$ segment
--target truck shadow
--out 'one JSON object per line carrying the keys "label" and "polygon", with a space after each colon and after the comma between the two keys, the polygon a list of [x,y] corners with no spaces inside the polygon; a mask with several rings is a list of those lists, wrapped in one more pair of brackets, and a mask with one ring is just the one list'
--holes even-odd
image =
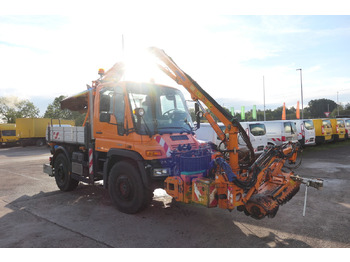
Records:
{"label": "truck shadow", "polygon": [[152,201],[151,206],[138,214],[130,215],[119,212],[113,205],[106,190],[101,187],[83,185],[79,185],[75,191],[67,192],[54,191],[50,192],[41,192],[32,196],[24,195],[4,206],[6,211],[0,219],[0,247],[150,247],[202,248],[206,247],[219,248],[237,248],[254,247],[258,248],[275,247],[310,247],[306,242],[292,238],[284,233],[280,236],[276,231],[263,227],[259,230],[252,231],[246,230],[248,224],[243,224],[242,220],[254,224],[254,220],[238,212],[230,212],[216,208],[210,209],[200,206],[188,204],[176,203],[156,197]]}

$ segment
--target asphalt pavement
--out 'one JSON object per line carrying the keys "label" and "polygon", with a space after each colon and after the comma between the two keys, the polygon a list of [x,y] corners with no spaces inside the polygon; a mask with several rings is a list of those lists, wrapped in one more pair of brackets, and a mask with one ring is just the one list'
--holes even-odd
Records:
{"label": "asphalt pavement", "polygon": [[48,163],[49,151],[47,147],[28,147],[0,148],[0,247],[37,248],[76,247],[103,248],[107,247],[124,248],[249,248],[287,247],[298,248],[350,248],[350,146],[344,146],[322,150],[304,150],[301,167],[295,172],[303,177],[324,178],[324,187],[321,191],[309,187],[305,216],[303,216],[305,186],[302,184],[300,191],[291,201],[280,207],[276,217],[257,220],[235,210],[231,212],[217,208],[210,209],[197,205],[171,202],[162,190],[157,190],[151,206],[142,212],[134,215],[120,213],[112,204],[107,191],[100,185],[92,186],[81,184],[73,192],[62,192],[58,190],[54,179],[43,173],[42,164]]}

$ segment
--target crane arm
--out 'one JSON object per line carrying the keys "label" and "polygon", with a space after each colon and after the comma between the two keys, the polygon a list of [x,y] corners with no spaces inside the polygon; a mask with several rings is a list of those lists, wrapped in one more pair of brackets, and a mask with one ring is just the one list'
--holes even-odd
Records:
{"label": "crane arm", "polygon": [[251,158],[251,164],[254,160],[254,151],[249,138],[239,122],[227,111],[223,108],[195,81],[191,77],[178,67],[171,57],[170,57],[162,50],[155,47],[150,47],[149,50],[153,55],[159,59],[157,64],[159,68],[171,78],[186,89],[191,95],[192,99],[200,105],[199,101],[205,104],[210,111],[226,126],[226,131],[229,135],[228,141],[226,141],[226,136],[208,112],[204,112],[204,115],[217,134],[220,139],[225,142],[225,144],[229,153],[229,160],[231,168],[235,171],[239,171],[238,151],[237,153],[238,145],[238,133],[240,133],[250,150]]}

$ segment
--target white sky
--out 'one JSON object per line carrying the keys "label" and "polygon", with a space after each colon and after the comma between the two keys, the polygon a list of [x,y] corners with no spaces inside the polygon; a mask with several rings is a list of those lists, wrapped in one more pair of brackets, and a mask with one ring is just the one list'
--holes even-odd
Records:
{"label": "white sky", "polygon": [[[303,84],[304,108],[311,99],[325,98],[337,101],[337,91],[339,101],[343,104],[350,103],[350,17],[344,8],[343,1],[333,1],[331,6],[322,5],[322,1],[309,1],[306,7],[304,1],[294,1],[287,6],[281,1],[255,1],[238,6],[228,0],[225,6],[221,1],[77,1],[8,1],[0,0],[0,75],[1,79],[0,96],[14,96],[31,100],[44,113],[48,104],[58,95],[73,95],[84,90],[87,84],[98,77],[97,72],[100,67],[107,69],[122,59],[122,34],[124,37],[125,55],[129,56],[152,45],[163,49],[187,73],[221,104],[228,108],[233,107],[238,111],[242,105],[249,111],[254,104],[259,109],[263,109],[263,75],[265,79],[265,97],[266,107],[273,109],[286,103],[287,107],[295,106],[300,97],[300,74],[297,68],[302,68]],[[336,14],[333,16],[308,16],[314,14]],[[295,14],[304,14],[307,16],[292,16]],[[278,16],[267,16],[271,14],[282,14]]]}

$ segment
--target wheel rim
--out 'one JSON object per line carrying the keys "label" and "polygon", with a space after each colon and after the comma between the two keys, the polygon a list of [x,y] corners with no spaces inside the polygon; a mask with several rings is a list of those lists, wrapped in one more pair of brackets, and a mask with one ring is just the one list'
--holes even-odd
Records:
{"label": "wheel rim", "polygon": [[123,200],[130,200],[133,198],[134,194],[134,188],[131,182],[127,177],[122,176],[118,178],[116,182],[116,186],[119,198]]}
{"label": "wheel rim", "polygon": [[62,163],[60,163],[58,167],[57,174],[57,178],[60,183],[63,183],[65,180],[66,175],[65,172],[64,167]]}

